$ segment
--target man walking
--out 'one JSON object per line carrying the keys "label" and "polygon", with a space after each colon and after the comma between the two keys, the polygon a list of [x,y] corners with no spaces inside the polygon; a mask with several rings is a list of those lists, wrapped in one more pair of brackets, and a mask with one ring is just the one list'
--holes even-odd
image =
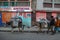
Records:
{"label": "man walking", "polygon": [[48,29],[47,34],[51,28],[51,30],[53,36],[54,32],[53,28],[54,30],[55,20],[53,16],[51,16],[50,25],[49,23],[50,27],[48,27]]}

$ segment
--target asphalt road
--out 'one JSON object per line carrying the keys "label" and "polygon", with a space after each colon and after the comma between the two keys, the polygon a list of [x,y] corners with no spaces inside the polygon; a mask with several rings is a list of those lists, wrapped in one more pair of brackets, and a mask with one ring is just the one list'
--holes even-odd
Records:
{"label": "asphalt road", "polygon": [[0,32],[0,40],[60,40],[60,33],[58,33],[54,35],[52,35],[44,33],[27,33],[15,32],[14,33],[8,32]]}

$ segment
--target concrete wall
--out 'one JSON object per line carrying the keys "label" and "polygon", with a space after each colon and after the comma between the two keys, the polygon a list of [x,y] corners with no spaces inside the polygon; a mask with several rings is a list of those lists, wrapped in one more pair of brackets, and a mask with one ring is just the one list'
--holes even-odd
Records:
{"label": "concrete wall", "polygon": [[43,0],[37,0],[36,10],[40,10],[43,9],[43,5],[41,4],[43,4]]}
{"label": "concrete wall", "polygon": [[[52,6],[54,7],[51,8],[44,8],[43,5],[43,1],[45,0],[37,0],[36,10],[41,10],[52,11],[60,11],[60,8],[56,8],[55,9],[53,4]],[[54,4],[54,2],[52,3]]]}

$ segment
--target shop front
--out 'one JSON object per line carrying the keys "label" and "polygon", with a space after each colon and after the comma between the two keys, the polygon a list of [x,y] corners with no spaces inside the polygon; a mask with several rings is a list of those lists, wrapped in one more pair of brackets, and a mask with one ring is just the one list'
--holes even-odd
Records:
{"label": "shop front", "polygon": [[36,21],[39,22],[41,18],[42,19],[46,19],[46,12],[44,11],[37,11],[36,14]]}
{"label": "shop front", "polygon": [[60,19],[60,12],[58,11],[49,11],[51,12],[45,11],[36,11],[36,21],[39,21],[41,19],[48,19],[49,20],[52,15],[54,18],[59,17]]}
{"label": "shop front", "polygon": [[4,23],[8,22],[12,19],[10,18],[16,17],[21,18],[23,23],[21,23],[27,27],[31,27],[31,8],[29,7],[8,7],[4,8],[6,7],[1,7],[0,9],[2,16],[2,21],[0,22]]}
{"label": "shop front", "polygon": [[46,27],[49,25],[47,24],[49,21],[51,16],[55,16],[53,17],[56,18],[58,14],[57,12],[53,12],[52,10],[52,12],[42,11],[36,11],[36,22],[41,23],[41,26],[45,28]]}

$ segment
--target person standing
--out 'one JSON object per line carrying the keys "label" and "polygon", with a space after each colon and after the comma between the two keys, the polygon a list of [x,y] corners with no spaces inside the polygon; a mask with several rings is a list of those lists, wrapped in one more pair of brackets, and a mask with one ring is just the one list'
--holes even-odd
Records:
{"label": "person standing", "polygon": [[52,36],[54,33],[54,29],[53,31],[55,24],[55,20],[53,16],[51,16],[50,23],[49,25],[51,26],[48,28],[47,34],[51,28]]}
{"label": "person standing", "polygon": [[19,32],[21,27],[22,29],[22,19],[20,18],[18,22],[18,27],[19,31],[18,29]]}
{"label": "person standing", "polygon": [[13,29],[18,27],[18,22],[17,18],[11,18],[10,22],[11,20],[11,25],[12,29],[11,32],[14,32]]}
{"label": "person standing", "polygon": [[57,16],[55,23],[55,26],[54,31],[56,34],[56,31],[60,32],[59,27],[60,29],[60,21]]}

